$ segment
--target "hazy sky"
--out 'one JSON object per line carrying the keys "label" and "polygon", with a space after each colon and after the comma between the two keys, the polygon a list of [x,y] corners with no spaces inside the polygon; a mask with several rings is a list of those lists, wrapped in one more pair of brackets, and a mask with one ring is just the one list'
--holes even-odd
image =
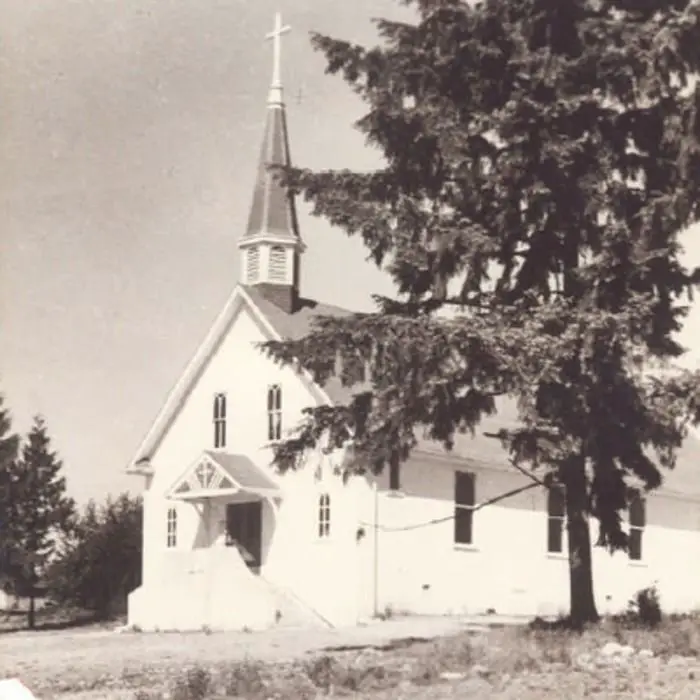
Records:
{"label": "hazy sky", "polygon": [[[33,413],[43,413],[66,466],[70,490],[79,500],[141,485],[137,478],[124,476],[125,467],[169,390],[238,280],[237,240],[246,222],[262,132],[272,48],[262,40],[279,9],[294,31],[284,37],[283,66],[293,160],[309,167],[370,167],[376,160],[351,125],[363,109],[341,79],[323,76],[324,61],[308,44],[311,29],[363,43],[375,39],[371,16],[400,16],[405,11],[392,0],[4,0],[0,0],[0,386],[12,410],[16,428],[25,431]],[[302,273],[304,294],[353,308],[370,309],[370,293],[390,291],[388,282],[366,261],[362,246],[307,215],[301,207],[302,235],[308,246]],[[700,313],[694,313],[683,340],[690,344],[700,329]],[[687,240],[691,262],[700,264],[700,242]],[[700,341],[688,361],[700,358]]]}

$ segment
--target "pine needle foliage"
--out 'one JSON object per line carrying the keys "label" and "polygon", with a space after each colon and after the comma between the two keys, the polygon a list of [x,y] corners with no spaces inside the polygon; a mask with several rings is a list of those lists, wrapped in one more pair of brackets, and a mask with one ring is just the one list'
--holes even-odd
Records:
{"label": "pine needle foliage", "polygon": [[281,470],[293,467],[322,437],[335,446],[352,446],[351,469],[380,471],[391,459],[405,460],[422,436],[441,441],[448,450],[456,433],[473,430],[495,407],[495,396],[507,395],[517,402],[522,428],[499,435],[514,460],[561,482],[566,488],[573,620],[581,623],[598,618],[592,588],[589,516],[600,521],[600,544],[616,550],[627,546],[620,515],[627,506],[630,477],[650,490],[659,486],[691,424],[698,419],[698,376],[668,369],[684,351],[675,340],[700,275],[682,264],[679,236],[700,218],[700,2],[688,0],[408,0],[415,22],[377,20],[381,44],[368,48],[315,33],[312,45],[326,56],[327,72],[342,77],[364,102],[368,111],[355,125],[382,157],[383,166],[373,172],[289,170],[279,173],[294,194],[301,194],[334,229],[361,238],[372,260],[392,277],[398,291],[395,299],[377,298],[377,313],[321,319],[306,339],[267,343],[264,350],[283,364],[304,366],[321,383],[342,369],[342,382],[357,389],[348,405],[310,408],[300,429],[277,447],[276,461]]}

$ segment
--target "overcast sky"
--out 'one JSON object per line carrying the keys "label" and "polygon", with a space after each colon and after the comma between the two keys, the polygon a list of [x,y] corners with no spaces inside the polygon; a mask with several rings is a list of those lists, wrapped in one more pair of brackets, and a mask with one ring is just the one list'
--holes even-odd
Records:
{"label": "overcast sky", "polygon": [[[246,221],[262,132],[272,48],[263,40],[278,9],[294,30],[283,39],[283,76],[288,104],[292,156],[297,164],[312,167],[371,167],[377,161],[351,126],[362,108],[341,79],[323,76],[324,61],[308,44],[311,29],[363,43],[374,40],[371,16],[400,17],[405,10],[392,0],[0,0],[0,329],[0,383],[19,430],[26,430],[33,413],[43,413],[66,466],[71,493],[80,500],[142,485],[122,472],[164,399],[238,279],[237,241]],[[364,249],[301,210],[302,235],[308,246],[302,273],[304,294],[353,308],[370,309],[370,293],[388,293],[389,283],[366,261]],[[691,343],[700,326],[696,313],[684,339]],[[688,245],[692,262],[700,263],[700,244]]]}

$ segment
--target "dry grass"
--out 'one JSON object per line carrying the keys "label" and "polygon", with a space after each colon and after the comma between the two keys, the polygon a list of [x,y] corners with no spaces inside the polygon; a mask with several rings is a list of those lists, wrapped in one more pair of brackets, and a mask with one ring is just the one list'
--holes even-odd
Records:
{"label": "dry grass", "polygon": [[[41,698],[67,700],[152,700],[168,697],[172,700],[200,700],[243,697],[259,700],[271,698],[311,698],[342,695],[378,700],[467,697],[479,700],[506,700],[602,698],[696,698],[700,696],[700,617],[668,620],[652,630],[610,621],[579,635],[565,631],[507,627],[474,633],[462,632],[434,640],[412,639],[387,643],[399,628],[387,622],[365,635],[364,647],[359,632],[318,633],[293,631],[256,634],[174,634],[168,635],[124,634],[96,631],[7,635],[0,639],[0,676],[19,676]],[[589,663],[605,643],[611,640],[655,653],[653,658],[633,657],[623,663],[602,666]],[[327,650],[323,646],[358,643],[360,648]],[[448,632],[450,625],[433,626],[434,630]]]}

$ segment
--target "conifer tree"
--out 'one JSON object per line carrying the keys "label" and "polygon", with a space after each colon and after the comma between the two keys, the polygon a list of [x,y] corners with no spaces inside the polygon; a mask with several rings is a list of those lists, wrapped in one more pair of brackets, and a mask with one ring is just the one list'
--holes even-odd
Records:
{"label": "conifer tree", "polygon": [[37,416],[22,447],[20,458],[16,461],[12,470],[10,484],[12,500],[11,513],[13,545],[21,560],[21,568],[16,572],[15,585],[18,592],[29,597],[28,625],[31,630],[35,625],[35,606],[36,588],[43,570],[57,542],[58,535],[71,523],[75,509],[74,501],[66,495],[66,481],[62,474],[62,462],[52,450],[44,419]]}
{"label": "conifer tree", "polygon": [[11,503],[10,484],[12,468],[18,455],[19,445],[19,436],[13,433],[10,412],[5,406],[4,396],[0,395],[0,589],[10,588],[13,544],[10,526]]}
{"label": "conifer tree", "polygon": [[[450,448],[456,431],[474,430],[502,394],[517,402],[522,428],[499,434],[514,463],[566,486],[572,622],[579,624],[598,619],[592,586],[590,516],[599,521],[599,544],[614,550],[628,546],[620,514],[627,506],[629,480],[636,479],[648,490],[658,487],[697,412],[698,376],[669,370],[668,364],[684,352],[675,339],[685,312],[686,297],[700,277],[681,263],[679,235],[700,218],[700,3],[686,0],[404,0],[415,10],[415,22],[377,21],[382,43],[370,49],[318,34],[311,41],[326,56],[328,73],[339,74],[366,103],[367,113],[356,125],[382,157],[384,166],[373,172],[291,170],[281,174],[293,192],[304,194],[314,213],[349,235],[360,236],[376,264],[390,273],[397,287],[396,299],[377,298],[378,313],[320,320],[306,339],[268,343],[264,349],[283,364],[302,364],[322,383],[333,374],[341,357],[343,380],[357,389],[348,405],[310,409],[300,431],[277,447],[276,462],[283,469],[297,465],[300,455],[327,434],[336,445],[352,444],[355,469],[380,469],[391,459],[406,459],[422,431]],[[369,365],[371,387],[356,383]]]}
{"label": "conifer tree", "polygon": [[93,501],[88,503],[83,513],[78,516],[68,536],[63,538],[62,546],[48,568],[46,578],[51,597],[60,604],[70,604],[85,610],[92,610],[99,619],[107,619],[114,614],[123,612],[128,594],[140,585],[142,553],[142,501],[140,497],[132,497],[126,492],[114,499],[110,497],[100,506]]}

